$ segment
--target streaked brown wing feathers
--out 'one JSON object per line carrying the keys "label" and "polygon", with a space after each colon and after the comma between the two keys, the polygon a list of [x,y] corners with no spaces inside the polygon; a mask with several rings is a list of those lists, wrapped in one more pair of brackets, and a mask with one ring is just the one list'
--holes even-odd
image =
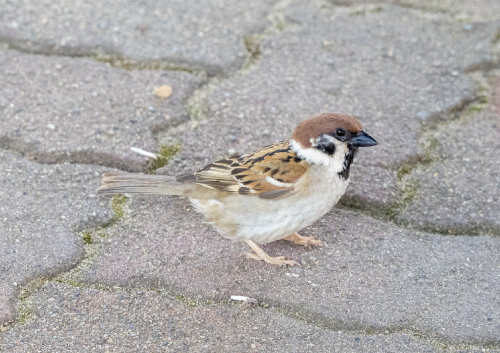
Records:
{"label": "streaked brown wing feathers", "polygon": [[264,147],[253,153],[241,156],[230,157],[210,164],[192,174],[192,177],[180,176],[178,181],[194,183],[214,189],[231,193],[238,193],[244,195],[256,195],[265,199],[274,199],[284,197],[293,192],[293,187],[296,182],[306,171],[306,163],[300,159],[296,155],[289,147],[288,141]]}

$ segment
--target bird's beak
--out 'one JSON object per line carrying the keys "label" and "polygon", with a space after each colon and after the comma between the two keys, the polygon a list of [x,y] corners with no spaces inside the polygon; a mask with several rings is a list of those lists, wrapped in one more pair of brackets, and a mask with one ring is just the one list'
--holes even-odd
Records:
{"label": "bird's beak", "polygon": [[352,138],[350,142],[353,146],[360,147],[368,147],[377,145],[378,143],[377,141],[364,131],[360,131],[362,132],[356,136],[357,137]]}

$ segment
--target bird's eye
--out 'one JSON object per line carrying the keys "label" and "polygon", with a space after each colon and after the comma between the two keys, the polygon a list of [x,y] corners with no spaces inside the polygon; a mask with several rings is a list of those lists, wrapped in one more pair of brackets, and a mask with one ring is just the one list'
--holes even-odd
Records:
{"label": "bird's eye", "polygon": [[338,128],[336,131],[336,135],[339,136],[345,136],[346,133],[345,129],[341,128]]}

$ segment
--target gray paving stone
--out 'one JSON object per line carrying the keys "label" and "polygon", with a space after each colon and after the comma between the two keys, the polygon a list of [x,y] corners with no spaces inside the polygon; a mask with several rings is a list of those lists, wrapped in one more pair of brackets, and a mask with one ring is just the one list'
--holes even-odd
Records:
{"label": "gray paving stone", "polygon": [[[419,9],[426,12],[448,13],[458,20],[465,22],[490,21],[495,20],[500,18],[500,3],[496,0],[381,0],[328,0],[330,4],[346,6],[359,5],[364,5],[369,4],[375,6],[371,8],[367,8],[367,12],[371,10],[378,4],[382,2],[396,4],[401,6]],[[363,11],[362,8],[357,11]]]}
{"label": "gray paving stone", "polygon": [[[64,161],[105,165],[132,171],[141,171],[146,167],[147,159],[131,152],[131,146],[155,151],[158,147],[154,136],[157,132],[188,120],[183,104],[190,94],[202,81],[189,73],[168,71],[129,71],[112,68],[108,65],[84,58],[54,57],[23,54],[13,50],[0,50],[0,79],[2,83],[0,99],[0,125],[0,146],[18,151],[35,160],[46,163],[59,163]],[[170,85],[173,90],[172,96],[165,100],[153,95],[154,86]]]}
{"label": "gray paving stone", "polygon": [[108,54],[118,54],[134,60],[160,60],[178,66],[205,70],[212,74],[227,73],[240,67],[247,55],[244,41],[244,37],[263,30],[270,23],[267,17],[277,0],[260,0],[241,3],[227,0],[173,1],[167,3],[157,0],[138,2],[132,0],[75,2],[66,0],[51,1],[47,0],[40,1],[32,0],[13,1],[3,0],[0,3],[0,34],[10,42],[26,50],[48,53],[60,53],[68,55],[87,55],[93,53],[98,49]]}
{"label": "gray paving stone", "polygon": [[94,195],[94,189],[99,183],[100,175],[103,171],[103,167],[71,165],[40,165],[15,156],[8,152],[0,149],[0,324],[14,319],[16,315],[14,308],[16,296],[20,288],[30,281],[38,277],[49,277],[72,267],[83,255],[82,241],[74,232],[109,222],[111,218],[110,210]]}
{"label": "gray paving stone", "polygon": [[163,288],[195,300],[225,300],[232,295],[243,295],[255,298],[281,310],[335,330],[366,330],[372,332],[383,332],[410,328],[436,336],[445,341],[488,343],[500,343],[500,298],[497,290],[500,285],[500,239],[487,237],[450,237],[403,229],[359,214],[335,209],[314,225],[302,232],[303,235],[318,237],[327,243],[329,247],[308,249],[281,241],[265,245],[264,249],[273,256],[283,254],[301,262],[303,268],[277,268],[238,256],[249,250],[245,244],[224,240],[206,226],[186,201],[173,198],[148,197],[136,197],[129,207],[130,219],[107,230],[111,241],[94,265],[73,279],[89,283],[102,283],[112,286]]}
{"label": "gray paving stone", "polygon": [[257,64],[218,84],[209,86],[192,107],[205,108],[200,117],[209,121],[184,134],[184,150],[179,157],[191,161],[196,158],[201,162],[228,155],[228,149],[245,152],[272,142],[288,138],[298,122],[321,112],[334,111],[358,115],[367,131],[379,141],[379,147],[360,151],[358,161],[355,165],[352,184],[348,189],[349,196],[380,205],[389,205],[396,193],[396,166],[422,152],[418,139],[422,123],[445,116],[447,111],[461,106],[474,97],[475,84],[463,71],[489,65],[497,59],[490,45],[499,26],[491,23],[478,23],[464,29],[464,24],[444,16],[426,16],[419,11],[393,6],[380,6],[379,11],[358,15],[349,8],[323,8],[315,2],[302,2],[286,9],[287,30],[274,32],[261,41]]}
{"label": "gray paving stone", "polygon": [[407,184],[416,188],[414,197],[398,220],[416,227],[447,233],[459,234],[468,233],[480,234],[485,232],[500,235],[500,79],[496,78],[493,83],[496,93],[490,98],[491,104],[481,112],[471,112],[458,120],[442,126],[431,132],[427,139],[436,145],[432,152],[437,160],[429,166],[419,166],[407,177]]}
{"label": "gray paving stone", "polygon": [[73,352],[76,346],[80,352],[96,351],[125,352],[155,352],[159,351],[176,352],[265,352],[276,351],[299,352],[330,352],[334,351],[365,352],[440,352],[433,346],[409,333],[379,334],[345,333],[325,330],[285,316],[274,311],[256,307],[243,309],[238,305],[204,305],[193,307],[180,303],[154,291],[101,291],[85,288],[76,288],[51,282],[31,298],[34,320],[24,326],[12,328],[1,336],[0,349],[7,352]]}

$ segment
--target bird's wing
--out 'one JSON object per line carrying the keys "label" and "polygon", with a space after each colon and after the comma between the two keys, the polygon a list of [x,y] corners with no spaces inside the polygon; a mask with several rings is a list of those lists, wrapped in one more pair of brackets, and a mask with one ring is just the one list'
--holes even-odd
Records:
{"label": "bird's wing", "polygon": [[244,195],[255,195],[264,199],[278,199],[289,195],[293,192],[295,183],[304,175],[307,169],[307,163],[298,157],[289,147],[289,142],[285,141],[265,147],[253,153],[239,156],[233,156],[210,164],[192,174],[186,174],[178,177],[177,181],[201,185],[213,189],[230,193],[238,193]]}

